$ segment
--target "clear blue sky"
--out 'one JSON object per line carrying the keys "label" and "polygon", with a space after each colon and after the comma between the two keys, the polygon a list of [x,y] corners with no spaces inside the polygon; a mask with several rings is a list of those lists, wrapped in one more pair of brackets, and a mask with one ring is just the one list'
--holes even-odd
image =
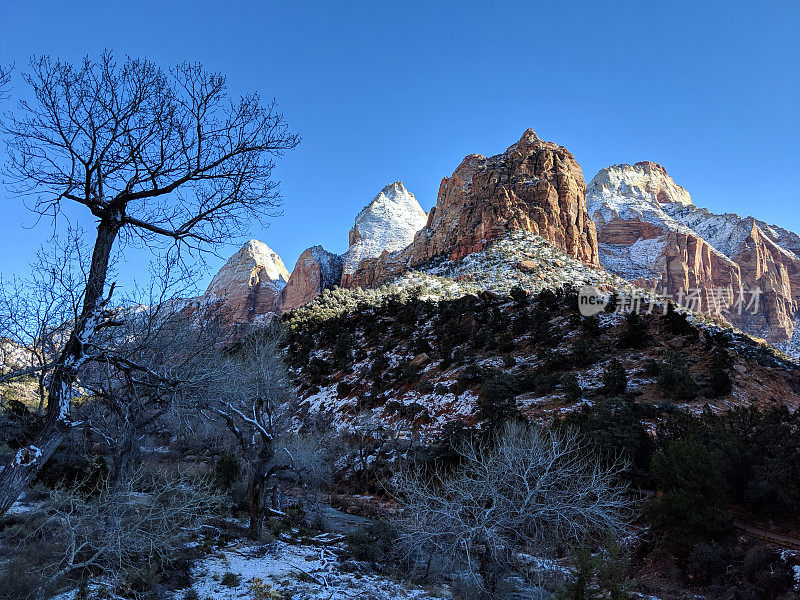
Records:
{"label": "clear blue sky", "polygon": [[[427,209],[433,205],[441,178],[450,174],[466,153],[500,153],[530,126],[543,138],[566,145],[582,165],[587,182],[602,166],[646,160],[659,161],[699,204],[717,212],[748,214],[800,231],[800,2],[783,2],[467,2],[161,2],[48,2],[0,0],[0,62],[23,68],[31,53],[46,53],[72,60],[107,49],[153,59],[165,67],[189,58],[228,75],[232,92],[254,90],[278,99],[292,128],[303,136],[302,146],[282,159],[277,170],[285,201],[284,213],[268,229],[254,228],[251,235],[266,242],[281,255],[290,270],[304,248],[319,243],[331,251],[344,252],[354,216],[387,183],[401,179]],[[0,190],[3,214],[0,241],[0,274],[22,273],[48,229],[22,230],[34,220],[7,193]],[[135,257],[129,271],[141,276],[145,269]]]}

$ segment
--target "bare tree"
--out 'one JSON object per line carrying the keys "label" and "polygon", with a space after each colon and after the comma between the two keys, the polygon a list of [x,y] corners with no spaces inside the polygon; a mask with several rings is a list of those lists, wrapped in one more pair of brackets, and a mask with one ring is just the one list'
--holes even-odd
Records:
{"label": "bare tree", "polygon": [[10,371],[0,376],[0,382],[27,375],[35,377],[39,399],[38,413],[42,414],[47,398],[47,379],[58,358],[59,352],[69,334],[70,326],[77,318],[80,308],[80,294],[86,283],[86,262],[83,258],[82,231],[69,227],[62,243],[57,239],[52,239],[48,247],[38,252],[29,278],[14,278],[6,283],[0,279],[0,330],[3,334],[3,342],[12,358]]}
{"label": "bare tree", "polygon": [[16,193],[34,199],[31,208],[41,216],[59,217],[65,202],[84,207],[95,217],[97,228],[80,309],[49,376],[45,426],[32,444],[20,449],[0,473],[0,515],[9,508],[62,441],[71,426],[71,408],[78,371],[96,353],[111,361],[111,356],[91,346],[100,330],[120,323],[109,305],[114,286],[106,286],[114,244],[136,244],[155,250],[172,246],[179,253],[207,251],[239,234],[250,220],[274,215],[279,203],[277,183],[271,178],[275,157],[297,145],[300,138],[290,133],[274,102],[264,104],[256,93],[233,100],[227,93],[225,76],[205,71],[200,64],[184,63],[166,72],[147,60],[128,58],[119,65],[108,51],[97,62],[87,58],[78,66],[45,57],[34,57],[23,79],[32,89],[33,99],[20,101],[17,110],[5,117],[2,129],[8,140],[9,158],[6,173]]}
{"label": "bare tree", "polygon": [[475,583],[491,591],[504,575],[523,571],[520,553],[532,553],[537,557],[546,557],[556,546],[577,543],[591,536],[601,536],[608,531],[620,533],[634,505],[620,476],[624,468],[623,464],[604,466],[589,457],[579,439],[571,434],[561,437],[555,433],[519,424],[512,424],[489,441],[471,441],[458,450],[461,465],[449,472],[438,471],[432,477],[407,471],[398,475],[395,484],[403,509],[400,540],[408,558],[423,565],[437,561],[445,568],[468,573]]}
{"label": "bare tree", "polygon": [[111,480],[113,485],[120,486],[136,461],[143,440],[150,435],[169,439],[194,419],[198,390],[209,383],[207,366],[218,360],[222,332],[216,324],[207,320],[202,327],[193,325],[193,316],[177,309],[174,303],[164,301],[165,291],[162,287],[146,304],[126,307],[123,325],[101,332],[96,345],[103,350],[81,371],[80,386],[92,399],[73,411],[74,417],[107,446],[113,458]]}
{"label": "bare tree", "polygon": [[217,386],[209,390],[209,411],[223,420],[235,438],[243,456],[247,462],[250,479],[248,487],[248,500],[250,516],[249,535],[254,539],[259,539],[263,517],[262,512],[266,488],[272,478],[291,468],[293,461],[290,448],[285,447],[280,449],[291,461],[287,464],[283,458],[276,460],[276,439],[292,427],[296,394],[283,361],[280,343],[281,330],[277,324],[252,334],[243,340],[242,345],[214,368],[220,376]]}
{"label": "bare tree", "polygon": [[12,68],[10,66],[6,67],[0,64],[0,102],[8,97],[8,91],[11,75]]}

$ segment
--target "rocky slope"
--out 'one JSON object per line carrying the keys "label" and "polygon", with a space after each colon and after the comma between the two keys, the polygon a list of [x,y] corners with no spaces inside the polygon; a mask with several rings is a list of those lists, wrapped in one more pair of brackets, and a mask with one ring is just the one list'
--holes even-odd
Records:
{"label": "rocky slope", "polygon": [[[473,426],[480,420],[480,402],[488,398],[487,382],[508,384],[507,377],[518,377],[512,403],[525,415],[544,424],[608,397],[606,374],[616,362],[624,369],[627,379],[626,393],[648,426],[653,428],[666,410],[680,409],[699,414],[706,408],[721,413],[737,406],[800,406],[800,368],[746,335],[697,318],[659,309],[635,319],[622,312],[607,311],[588,319],[578,315],[576,293],[561,287],[557,270],[542,270],[545,282],[526,295],[509,296],[508,279],[515,277],[515,284],[525,288],[539,280],[534,274],[505,273],[498,279],[489,272],[506,268],[497,260],[508,244],[504,240],[456,265],[456,272],[436,275],[411,271],[391,284],[369,289],[328,291],[306,307],[284,317],[290,326],[289,352],[304,408],[329,414],[340,428],[353,431],[380,425],[393,437],[437,437],[449,423],[459,421]],[[514,244],[544,262],[553,248],[542,240],[518,238]],[[580,281],[599,285],[611,275],[575,263],[566,265]],[[661,375],[675,364],[680,363],[680,375],[670,379],[687,385],[673,390]],[[719,379],[730,381],[730,386],[720,390]],[[553,254],[552,260],[566,260],[563,254]]]}
{"label": "rocky slope", "polygon": [[226,263],[214,277],[199,303],[205,311],[216,311],[216,315],[222,322],[230,324],[242,324],[270,318],[275,314],[280,294],[290,279],[290,275],[279,255],[265,244],[257,240],[250,240],[235,254]]}
{"label": "rocky slope", "polygon": [[436,206],[428,216],[427,225],[415,235],[413,243],[400,252],[394,253],[385,252],[377,257],[361,261],[353,275],[342,285],[374,285],[387,281],[408,269],[442,256],[455,260],[480,250],[510,231],[518,230],[538,234],[573,257],[591,264],[599,264],[595,227],[585,208],[585,184],[581,168],[567,149],[554,143],[540,140],[532,130],[527,130],[519,141],[508,148],[505,153],[488,158],[481,155],[468,155],[451,176],[442,180]]}
{"label": "rocky slope", "polygon": [[343,265],[343,257],[329,252],[320,246],[313,246],[302,253],[294,267],[286,285],[281,292],[277,308],[279,312],[286,312],[309,303],[325,289],[329,289],[339,285],[342,277]]}
{"label": "rocky slope", "polygon": [[395,252],[403,249],[411,243],[416,233],[425,226],[428,216],[413,195],[399,181],[388,185],[358,214],[349,235],[349,247],[345,255],[341,284],[347,288],[364,284],[355,273],[361,260],[378,257],[385,252]]}
{"label": "rocky slope", "polygon": [[634,165],[618,165],[602,169],[587,186],[587,208],[596,223],[601,263],[607,269],[638,284],[659,289],[686,304],[696,303],[699,310],[721,316],[748,332],[776,343],[789,342],[794,334],[800,293],[800,237],[790,232],[754,219],[733,214],[715,214],[694,205],[688,192],[674,182],[662,166],[650,162],[641,162]]}

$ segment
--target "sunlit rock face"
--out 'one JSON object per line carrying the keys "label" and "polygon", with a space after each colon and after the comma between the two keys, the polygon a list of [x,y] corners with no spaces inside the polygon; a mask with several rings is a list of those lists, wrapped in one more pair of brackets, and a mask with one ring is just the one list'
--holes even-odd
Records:
{"label": "sunlit rock face", "polygon": [[257,240],[250,240],[237,253],[233,255],[213,278],[207,290],[201,299],[201,306],[216,307],[216,315],[222,323],[231,325],[247,323],[270,318],[276,313],[278,300],[290,277],[289,273],[279,255],[264,243]]}
{"label": "sunlit rock face", "polygon": [[556,143],[543,141],[531,130],[527,130],[520,139],[503,153],[489,158],[475,154],[466,156],[451,176],[444,178],[440,186],[436,206],[429,215],[426,226],[417,232],[412,243],[399,252],[388,251],[360,262],[359,266],[343,285],[372,285],[386,281],[407,269],[423,264],[432,258],[442,256],[455,260],[481,250],[493,241],[513,231],[530,232],[541,236],[573,257],[590,264],[598,264],[598,253],[595,226],[586,209],[585,195],[586,187],[580,166],[569,151]]}
{"label": "sunlit rock face", "polygon": [[325,289],[330,289],[339,285],[342,277],[343,257],[329,252],[320,246],[313,246],[301,254],[292,272],[287,284],[281,292],[278,307],[280,312],[286,312],[309,303]]}
{"label": "sunlit rock face", "polygon": [[746,331],[775,343],[788,343],[794,335],[800,294],[800,237],[791,232],[755,219],[734,214],[716,214],[694,205],[688,192],[674,182],[663,167],[653,162],[641,162],[634,165],[616,165],[600,170],[587,187],[587,207],[596,224],[601,264],[608,270],[637,283],[666,290],[672,296],[691,293],[699,295],[701,310],[714,313],[719,312],[732,323]]}

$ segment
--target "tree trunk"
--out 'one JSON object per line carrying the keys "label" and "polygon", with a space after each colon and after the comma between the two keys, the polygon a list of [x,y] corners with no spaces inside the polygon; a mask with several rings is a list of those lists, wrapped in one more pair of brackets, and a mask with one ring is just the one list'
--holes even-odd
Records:
{"label": "tree trunk", "polygon": [[20,449],[0,472],[0,517],[8,510],[29,485],[66,436],[71,427],[70,414],[73,391],[79,368],[87,358],[85,344],[91,341],[102,318],[101,314],[103,294],[111,251],[119,229],[119,219],[103,219],[99,224],[81,312],[52,372],[48,392],[48,400],[45,425],[32,444]]}
{"label": "tree trunk", "polygon": [[258,454],[258,458],[254,467],[248,491],[249,493],[249,510],[250,516],[249,537],[254,540],[260,539],[263,517],[264,493],[268,477],[267,470],[267,466],[273,455],[273,449],[271,439],[264,437],[262,440],[262,446]]}
{"label": "tree trunk", "polygon": [[263,515],[262,508],[263,502],[264,482],[263,469],[253,473],[248,490],[249,494],[249,513],[250,517],[249,530],[249,537],[253,540],[259,540],[261,535]]}

